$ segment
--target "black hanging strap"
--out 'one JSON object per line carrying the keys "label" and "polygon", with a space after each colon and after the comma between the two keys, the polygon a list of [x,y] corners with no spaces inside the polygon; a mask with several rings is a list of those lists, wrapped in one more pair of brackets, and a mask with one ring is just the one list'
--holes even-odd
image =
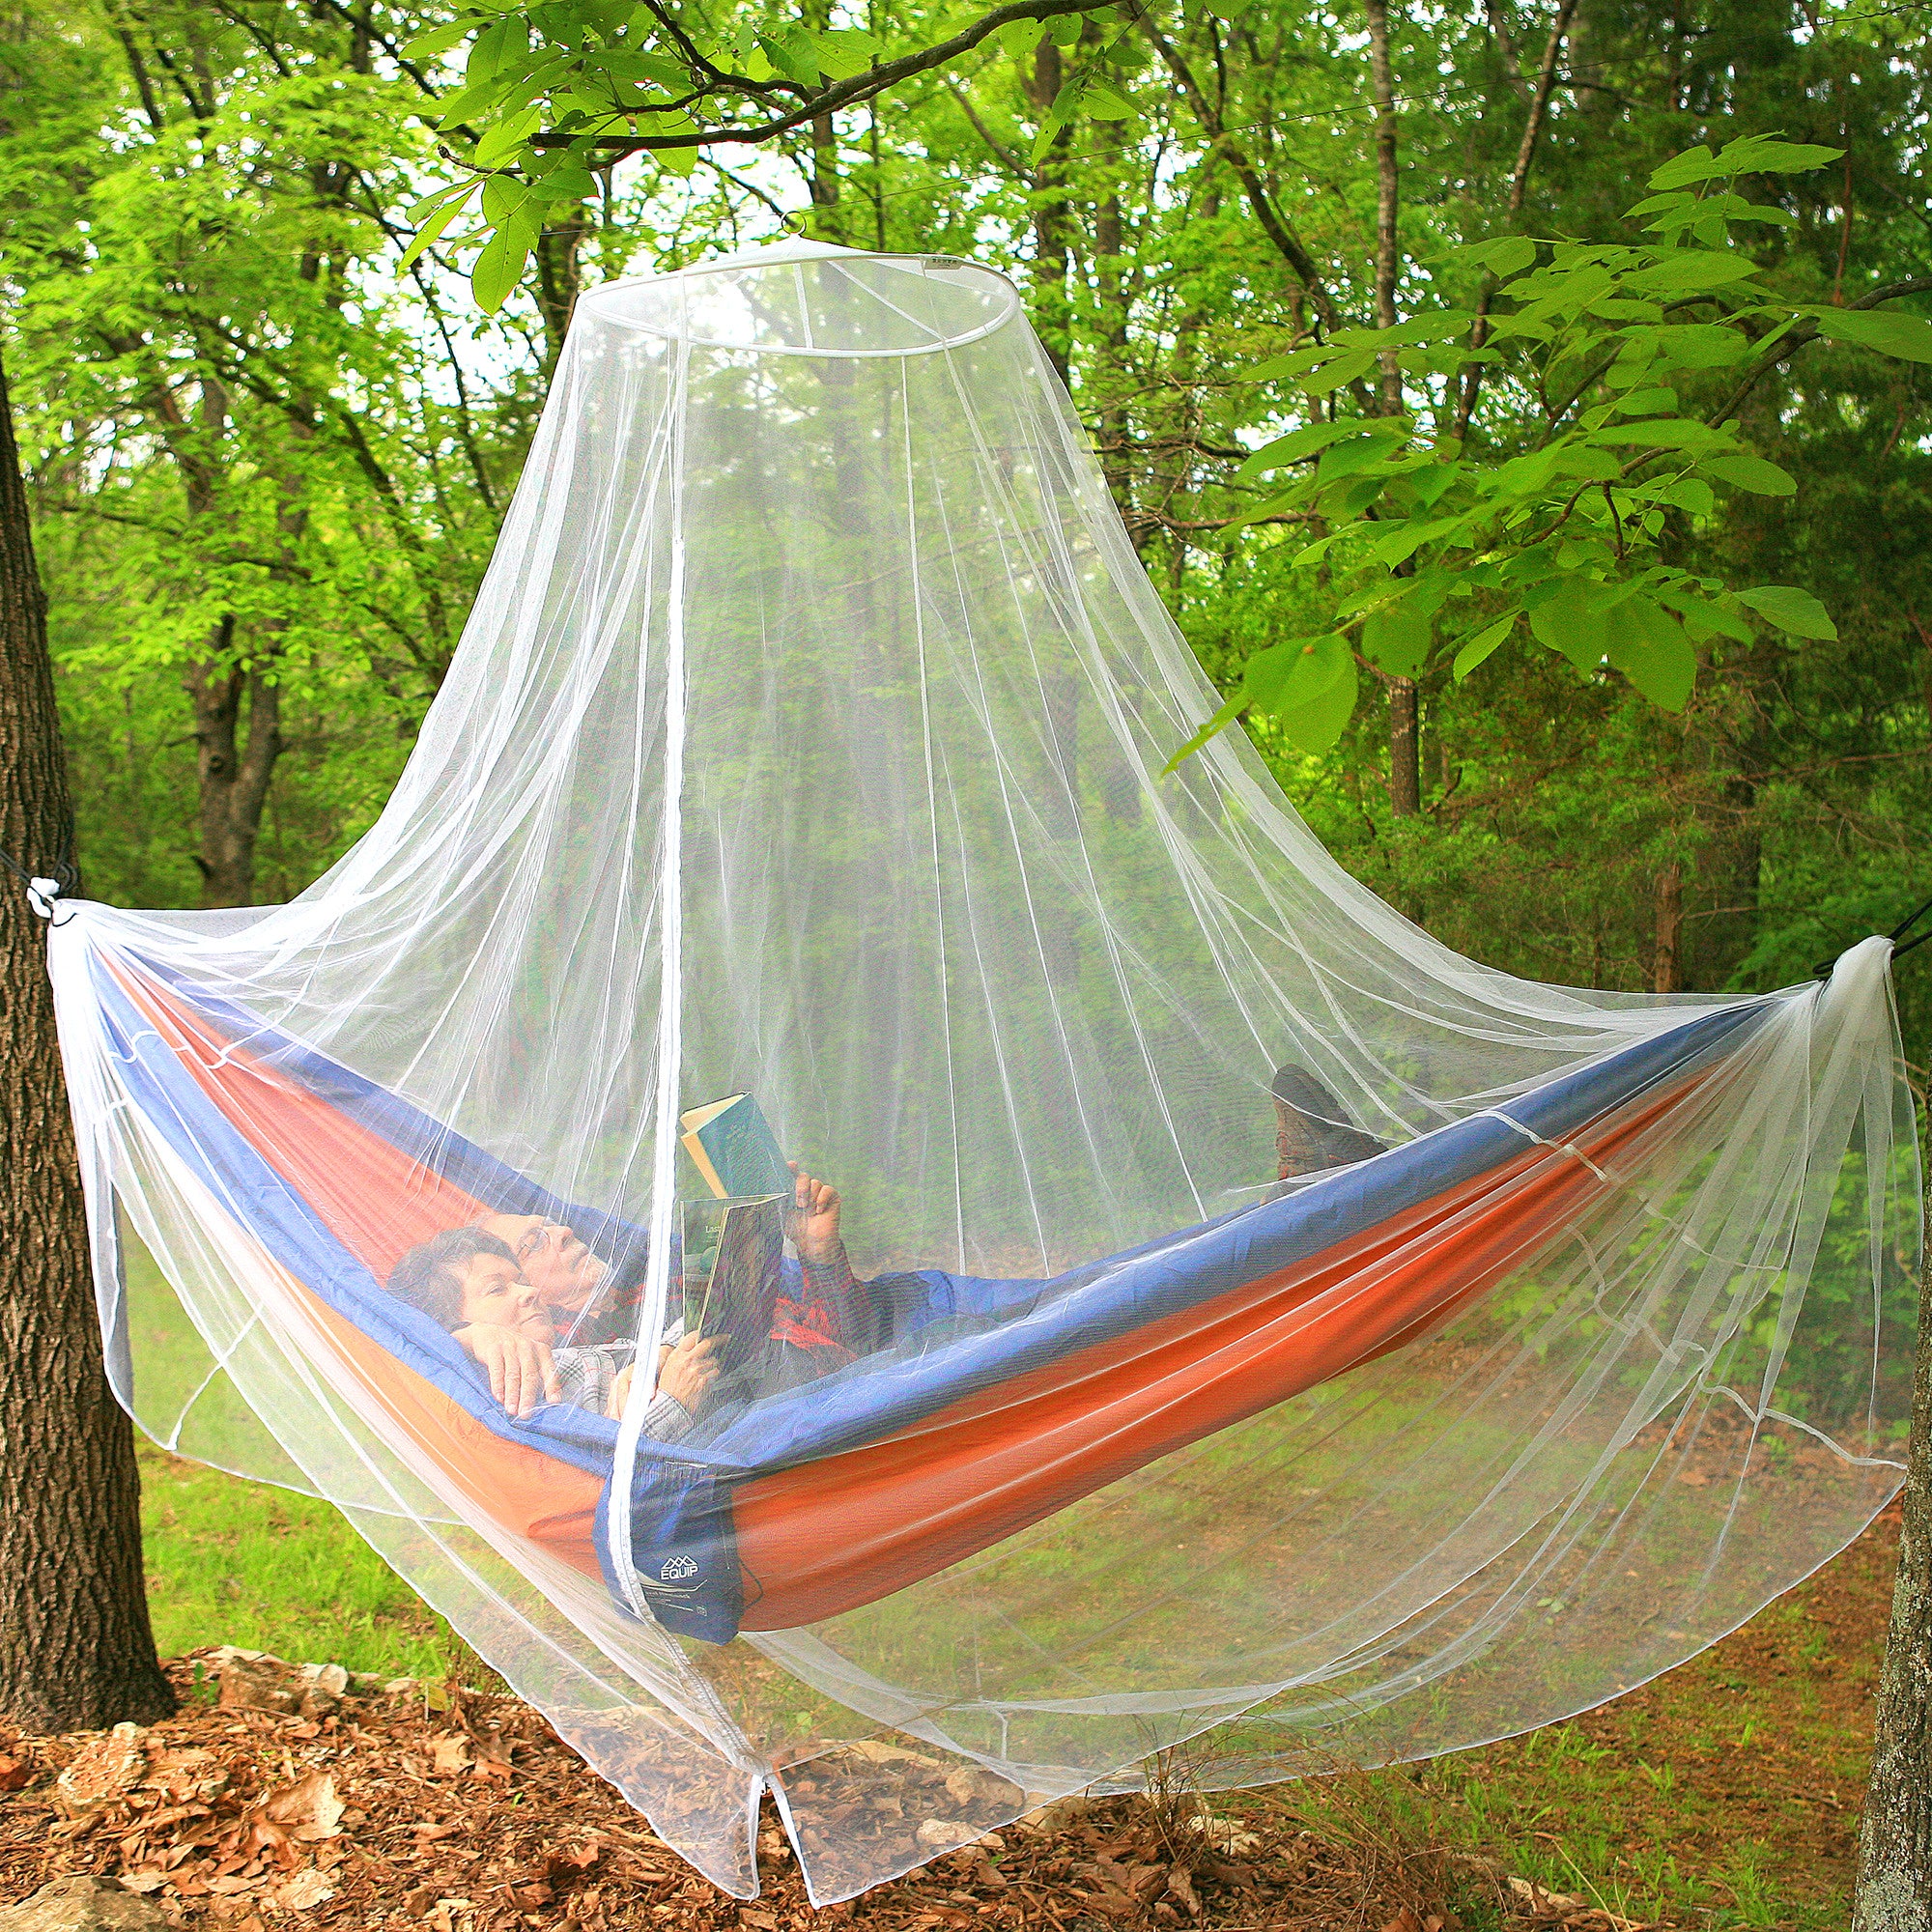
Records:
{"label": "black hanging strap", "polygon": [[[1932,938],[1932,927],[1902,945],[1898,943],[1908,931],[1932,910],[1932,898],[1928,898],[1900,921],[1887,936],[1893,943],[1893,962]],[[1834,961],[1820,961],[1813,969],[1814,975],[1821,979],[1829,979]]]}
{"label": "black hanging strap", "polygon": [[35,874],[0,847],[0,864],[21,883],[36,915],[59,924],[57,902],[63,895],[73,894],[78,884],[78,872],[73,861],[73,824],[70,815],[63,832],[60,851],[45,874]]}

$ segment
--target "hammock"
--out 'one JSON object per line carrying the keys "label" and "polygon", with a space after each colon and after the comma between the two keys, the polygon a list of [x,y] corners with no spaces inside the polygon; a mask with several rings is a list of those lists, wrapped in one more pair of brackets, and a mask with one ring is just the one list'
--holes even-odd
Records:
{"label": "hammock", "polygon": [[[1837,1549],[1894,1493],[1907,1409],[1918,1179],[1882,940],[1853,949],[1826,982],[1761,997],[1659,999],[1534,986],[1449,954],[1347,880],[1236,739],[1159,775],[1212,697],[1148,586],[1009,285],[971,265],[795,245],[587,296],[466,639],[390,807],[339,867],[289,907],[193,916],[64,906],[50,948],[116,1393],[163,1444],[327,1496],[704,1872],[753,1896],[757,1796],[778,1801],[815,1900],[846,1896],[1063,1790],[1131,1786],[1150,1755],[1187,1746],[1210,1784],[1435,1752],[1574,1713],[1692,1653]],[[839,1186],[856,1328],[793,1381],[719,1400],[673,1435],[654,1435],[653,1378],[675,1337],[679,1216],[706,1189],[677,1144],[681,1110],[733,1090],[754,1093],[787,1151]],[[570,1229],[636,1292],[637,1380],[619,1415],[566,1401],[512,1415],[461,1335],[390,1286],[424,1242],[505,1214]],[[1348,1162],[1272,1185],[1270,1073],[1276,1094],[1317,1095]]]}

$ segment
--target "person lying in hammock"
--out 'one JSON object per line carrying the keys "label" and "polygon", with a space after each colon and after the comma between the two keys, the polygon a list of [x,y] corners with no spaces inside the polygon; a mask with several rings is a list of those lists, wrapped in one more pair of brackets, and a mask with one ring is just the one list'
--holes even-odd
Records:
{"label": "person lying in hammock", "polygon": [[[547,1401],[571,1400],[603,1408],[612,1398],[601,1382],[587,1385],[590,1401],[567,1390],[614,1349],[630,1363],[638,1320],[638,1287],[594,1255],[570,1229],[536,1216],[497,1215],[457,1234],[485,1236],[516,1264],[517,1282],[534,1297],[534,1308],[518,1314],[500,1290],[486,1304],[510,1317],[442,1323],[489,1374],[495,1398],[521,1418]],[[875,1341],[876,1320],[868,1286],[855,1279],[839,1232],[840,1199],[836,1189],[793,1165],[796,1194],[784,1228],[799,1259],[785,1264],[773,1305],[757,1314],[758,1341],[749,1360],[734,1364],[727,1390],[717,1387],[724,1363],[723,1346],[714,1338],[685,1337],[680,1323],[664,1333],[658,1384],[684,1413],[668,1411],[657,1420],[678,1434],[722,1391],[745,1399],[803,1383],[847,1363]],[[607,1412],[619,1413],[630,1384],[627,1375]],[[585,1334],[598,1338],[581,1346],[570,1345]]]}
{"label": "person lying in hammock", "polygon": [[[492,1372],[493,1393],[521,1418],[546,1401],[565,1403],[613,1417],[620,1415],[635,1374],[635,1344],[618,1344],[554,1349],[555,1331],[534,1287],[526,1279],[509,1245],[478,1226],[443,1232],[405,1254],[389,1276],[388,1292],[431,1317]],[[659,1393],[645,1418],[644,1432],[654,1439],[674,1440],[690,1428],[713,1373],[705,1346],[698,1342],[689,1349],[668,1350],[660,1369]],[[540,1365],[526,1381],[519,1372],[526,1359]],[[508,1386],[499,1379],[505,1363],[513,1365]]]}

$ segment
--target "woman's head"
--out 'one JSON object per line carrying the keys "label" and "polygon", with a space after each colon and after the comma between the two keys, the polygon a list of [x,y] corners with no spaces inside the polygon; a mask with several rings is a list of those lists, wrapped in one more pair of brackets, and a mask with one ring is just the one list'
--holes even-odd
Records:
{"label": "woman's head", "polygon": [[452,1331],[479,1324],[506,1327],[548,1345],[555,1336],[537,1289],[524,1277],[513,1251],[503,1240],[480,1227],[449,1230],[409,1251],[397,1264],[388,1281],[389,1292]]}

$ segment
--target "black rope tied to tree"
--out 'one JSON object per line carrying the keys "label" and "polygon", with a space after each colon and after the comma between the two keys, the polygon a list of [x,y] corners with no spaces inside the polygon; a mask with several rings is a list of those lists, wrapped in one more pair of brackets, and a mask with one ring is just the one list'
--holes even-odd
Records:
{"label": "black rope tied to tree", "polygon": [[[1932,938],[1932,926],[1901,945],[1897,942],[1932,909],[1932,898],[1928,898],[1897,923],[1887,936],[1893,945],[1892,963]],[[1821,979],[1830,979],[1834,961],[1823,961],[1814,966],[1814,975]]]}
{"label": "black rope tied to tree", "polygon": [[[37,915],[54,924],[64,923],[57,901],[78,889],[79,873],[73,858],[74,827],[71,813],[64,826],[59,851],[46,874],[35,874],[14,858],[12,854],[0,847],[0,864],[24,887],[30,906]],[[68,917],[73,916],[70,907]]]}

